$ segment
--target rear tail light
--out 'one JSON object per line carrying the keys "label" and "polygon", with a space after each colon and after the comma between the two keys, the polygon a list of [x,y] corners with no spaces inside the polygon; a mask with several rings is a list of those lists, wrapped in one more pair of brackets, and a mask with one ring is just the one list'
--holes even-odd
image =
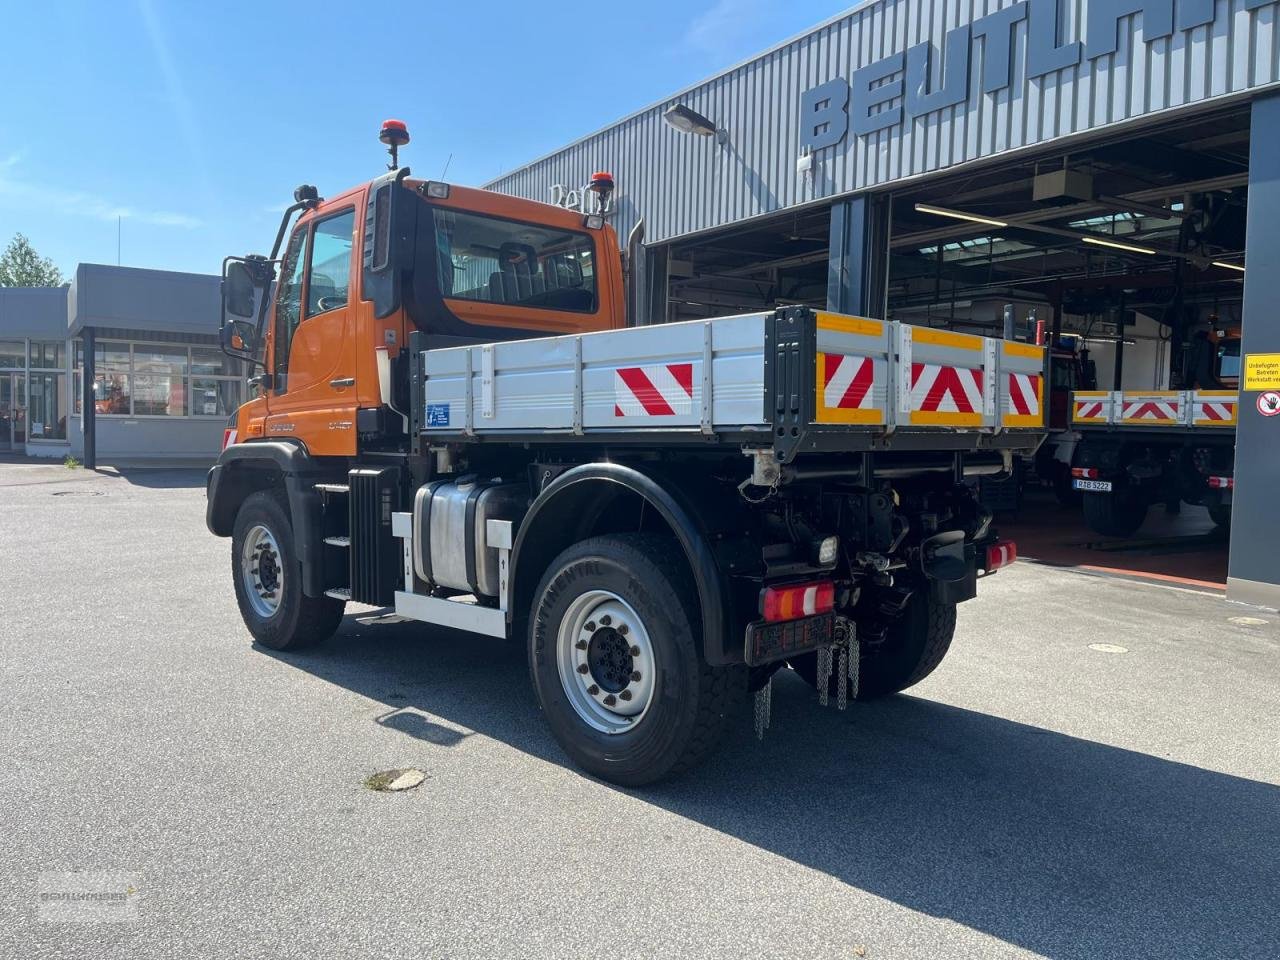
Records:
{"label": "rear tail light", "polygon": [[1212,489],[1223,490],[1234,490],[1234,477],[1211,476],[1207,478],[1208,482],[1208,486]]}
{"label": "rear tail light", "polygon": [[222,448],[224,450],[229,446],[236,442],[237,434],[237,428],[229,427],[224,429]]}
{"label": "rear tail light", "polygon": [[987,556],[986,569],[987,573],[993,573],[1014,563],[1017,559],[1017,547],[1015,541],[1000,541],[987,548]]}
{"label": "rear tail light", "polygon": [[1073,478],[1097,480],[1100,476],[1100,471],[1096,468],[1086,468],[1076,467],[1071,470]]}
{"label": "rear tail light", "polygon": [[834,608],[835,590],[833,582],[825,581],[766,588],[762,594],[762,615],[767,622],[789,621],[831,612]]}

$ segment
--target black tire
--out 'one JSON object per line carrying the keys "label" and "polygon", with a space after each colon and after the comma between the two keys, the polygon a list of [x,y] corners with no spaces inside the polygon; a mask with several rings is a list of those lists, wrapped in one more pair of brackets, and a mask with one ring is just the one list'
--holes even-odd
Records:
{"label": "black tire", "polygon": [[1210,517],[1215,525],[1224,530],[1229,531],[1231,526],[1232,513],[1232,509],[1231,505],[1219,505],[1208,508]]}
{"label": "black tire", "polygon": [[[575,763],[595,776],[622,786],[643,786],[677,775],[705,760],[717,744],[728,716],[745,697],[747,673],[742,667],[713,668],[705,663],[701,651],[698,607],[685,557],[674,540],[645,533],[596,537],[566,549],[550,565],[536,591],[529,635],[530,671],[536,695],[556,740]],[[606,591],[627,603],[641,621],[656,662],[653,692],[648,708],[632,726],[613,733],[594,728],[578,711],[562,683],[557,652],[561,624],[571,617],[575,602],[593,592]]]}
{"label": "black tire", "polygon": [[[301,566],[298,559],[289,512],[279,496],[271,491],[260,491],[247,498],[238,512],[233,531],[231,564],[237,602],[245,624],[256,641],[269,648],[281,651],[295,651],[313,646],[333,635],[342,619],[346,603],[330,597],[307,597],[302,590]],[[279,551],[279,602],[274,612],[266,615],[254,607],[242,568],[242,556],[248,534],[257,527],[266,528],[271,534]]]}
{"label": "black tire", "polygon": [[[858,701],[870,701],[898,693],[922,681],[938,667],[950,648],[956,625],[956,603],[935,600],[927,589],[916,591],[901,618],[890,625],[883,645],[861,644]],[[800,676],[816,688],[816,654],[806,654],[792,660],[791,665]],[[832,676],[829,681],[829,693],[834,698],[837,692],[837,678]]]}
{"label": "black tire", "polygon": [[1087,525],[1097,533],[1106,536],[1127,537],[1137,532],[1145,521],[1149,508],[1147,501],[1131,493],[1097,493],[1087,492],[1084,497],[1083,511]]}

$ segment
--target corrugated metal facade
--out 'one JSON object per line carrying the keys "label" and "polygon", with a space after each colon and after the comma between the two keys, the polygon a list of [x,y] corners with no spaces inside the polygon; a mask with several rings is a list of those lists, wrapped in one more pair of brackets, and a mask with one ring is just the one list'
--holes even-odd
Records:
{"label": "corrugated metal facade", "polygon": [[[814,152],[811,175],[796,172],[801,149],[801,96],[807,90],[923,43],[932,43],[931,90],[941,86],[946,32],[1021,3],[1014,0],[875,0],[776,49],[489,184],[490,189],[538,200],[551,200],[553,185],[580,186],[597,168],[614,172],[619,188],[615,225],[622,238],[643,215],[648,242],[667,240],[832,197],[855,192],[1172,109],[1241,93],[1280,81],[1280,21],[1275,3],[1264,0],[1176,0],[1178,24],[1213,17],[1212,22],[1145,42],[1141,15],[1120,19],[1116,51],[1036,78],[1027,77],[1029,17],[1012,26],[1012,83],[993,93],[983,93],[984,40],[972,41],[967,100],[863,137],[850,132],[839,144]],[[1127,0],[1058,0],[1061,41],[1085,40],[1091,3],[1102,11],[1138,6]],[[666,108],[677,101],[711,119],[727,132],[727,141],[678,133],[661,119]]]}

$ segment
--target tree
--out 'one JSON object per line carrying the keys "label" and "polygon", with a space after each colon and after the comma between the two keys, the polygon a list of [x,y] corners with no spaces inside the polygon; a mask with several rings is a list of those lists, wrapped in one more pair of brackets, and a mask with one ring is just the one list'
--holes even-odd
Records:
{"label": "tree", "polygon": [[25,236],[19,233],[13,237],[8,246],[0,256],[0,287],[52,287],[59,286],[64,282],[60,271],[51,259],[40,257]]}

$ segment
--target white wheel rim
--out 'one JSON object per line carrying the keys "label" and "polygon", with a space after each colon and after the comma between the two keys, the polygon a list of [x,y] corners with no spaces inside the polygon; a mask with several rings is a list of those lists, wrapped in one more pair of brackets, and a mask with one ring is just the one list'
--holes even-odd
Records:
{"label": "white wheel rim", "polygon": [[274,534],[264,525],[255,525],[247,533],[243,544],[240,561],[242,579],[246,595],[254,612],[264,619],[270,619],[279,610],[284,582],[284,572],[280,548]]}
{"label": "white wheel rim", "polygon": [[612,735],[633,730],[649,710],[656,688],[656,663],[652,644],[644,623],[632,607],[618,595],[604,590],[592,590],[574,599],[560,624],[556,644],[556,659],[562,686],[569,702],[581,719],[595,730]]}

